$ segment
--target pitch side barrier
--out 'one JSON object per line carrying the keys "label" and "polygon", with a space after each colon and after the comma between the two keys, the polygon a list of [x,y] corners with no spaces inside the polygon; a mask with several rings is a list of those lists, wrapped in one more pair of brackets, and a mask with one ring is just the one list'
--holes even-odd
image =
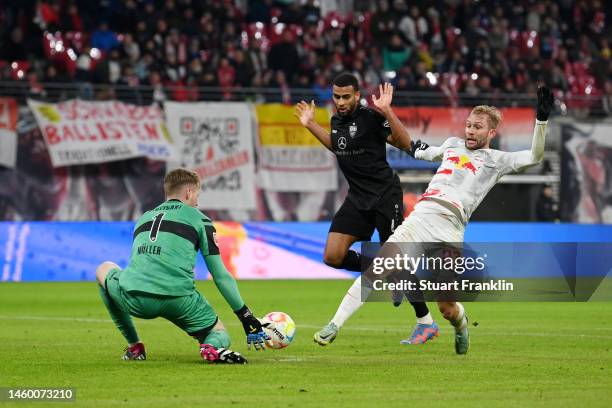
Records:
{"label": "pitch side barrier", "polygon": [[[535,287],[540,293],[558,295],[557,300],[585,300],[591,290],[590,300],[609,279],[608,273],[612,266],[612,225],[543,224],[535,223],[481,223],[473,222],[466,230],[464,247],[473,258],[486,254],[479,279],[522,279],[532,283],[538,280],[557,280],[557,286]],[[113,260],[124,268],[129,260],[132,242],[133,222],[0,222],[0,281],[93,281],[96,266],[106,260]],[[223,259],[230,272],[239,279],[351,279],[359,274],[328,267],[322,262],[324,246],[329,227],[327,222],[297,223],[252,222],[240,224],[217,222],[216,226]],[[195,279],[208,279],[208,273],[202,258],[198,257],[195,267]],[[375,256],[378,246],[365,244],[364,259]],[[488,298],[497,300],[500,296]]]}

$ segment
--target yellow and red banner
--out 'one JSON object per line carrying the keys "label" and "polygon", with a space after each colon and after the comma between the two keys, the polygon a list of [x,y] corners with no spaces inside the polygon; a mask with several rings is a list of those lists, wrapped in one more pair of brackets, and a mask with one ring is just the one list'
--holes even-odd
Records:
{"label": "yellow and red banner", "polygon": [[[255,107],[258,126],[257,146],[259,155],[258,169],[259,183],[262,188],[273,191],[299,191],[306,192],[336,190],[337,186],[337,178],[335,158],[308,130],[303,127],[295,116],[293,107],[280,104],[262,104]],[[316,108],[315,115],[316,122],[328,130],[330,117],[328,110],[321,108]]]}

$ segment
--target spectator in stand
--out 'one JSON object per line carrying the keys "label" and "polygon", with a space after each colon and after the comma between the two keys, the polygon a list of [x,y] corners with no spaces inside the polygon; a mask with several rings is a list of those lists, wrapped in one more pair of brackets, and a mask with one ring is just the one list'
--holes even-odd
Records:
{"label": "spectator in stand", "polygon": [[374,45],[381,47],[388,43],[391,36],[397,28],[396,16],[391,11],[389,7],[389,2],[386,0],[379,0],[377,11],[372,16],[370,22],[370,27],[372,38]]}
{"label": "spectator in stand", "polygon": [[74,31],[79,32],[83,31],[83,23],[77,6],[74,1],[73,1],[68,4],[66,12],[62,13],[59,24],[59,29],[64,32]]}
{"label": "spectator in stand", "polygon": [[138,43],[134,41],[132,33],[126,33],[123,38],[121,45],[122,56],[126,58],[131,65],[135,64],[140,58],[140,48]]}
{"label": "spectator in stand", "polygon": [[251,85],[254,70],[250,63],[246,58],[244,51],[240,49],[234,51],[232,62],[235,72],[235,80],[237,86],[244,87],[250,87]]}
{"label": "spectator in stand", "polygon": [[222,96],[224,100],[230,100],[232,96],[231,92],[235,82],[236,74],[234,67],[232,66],[227,58],[221,58],[218,70],[217,71],[217,75],[222,92]]}
{"label": "spectator in stand", "polygon": [[[239,9],[233,0],[198,2],[191,0],[131,0],[96,3],[79,0],[40,0],[22,2],[5,13],[0,38],[0,59],[9,62],[5,77],[15,78],[16,73],[10,71],[10,61],[27,61],[40,79],[49,65],[56,64],[56,76],[69,81],[69,65],[59,64],[43,52],[43,30],[60,30],[64,47],[72,47],[78,56],[76,78],[81,86],[87,86],[87,80],[106,85],[119,80],[125,72],[132,72],[145,84],[153,71],[162,74],[158,88],[175,83],[181,85],[218,86],[217,72],[224,56],[235,71],[234,85],[268,85],[281,82],[273,72],[282,70],[287,84],[310,89],[316,82],[316,72],[327,76],[331,71],[351,70],[362,79],[366,94],[374,90],[367,87],[390,79],[384,76],[384,70],[397,72],[394,81],[398,88],[434,92],[443,87],[450,98],[462,89],[476,95],[482,92],[530,92],[534,81],[543,79],[570,100],[576,96],[584,97],[588,88],[590,97],[601,96],[610,77],[609,12],[604,1],[561,1],[545,0],[536,4],[529,0],[515,0],[511,3],[462,1],[412,2],[401,0],[354,1],[353,12],[344,14],[335,10],[333,25],[329,14],[322,16],[316,0],[297,1],[249,0],[245,11]],[[279,42],[269,33],[279,21],[294,24],[282,34]],[[438,83],[433,83],[424,76],[422,64],[427,72],[437,73]],[[75,42],[66,34],[71,31],[82,33]],[[120,53],[119,61],[113,61],[112,52],[116,47]],[[100,60],[96,55],[88,47],[101,50]],[[403,40],[403,48],[397,45],[396,34]],[[264,27],[249,27],[254,22],[262,22]],[[490,81],[479,79],[469,80],[472,74]],[[451,81],[444,73],[456,73]],[[183,91],[181,98],[194,98]],[[603,107],[603,101],[588,105]],[[27,72],[20,79],[30,81]],[[278,20],[271,21],[271,10]],[[303,35],[294,37],[301,27]]]}
{"label": "spectator in stand", "polygon": [[409,14],[403,17],[400,22],[398,27],[404,38],[407,43],[416,46],[427,36],[429,29],[426,18],[422,16],[418,6],[412,5],[410,8]]}
{"label": "spectator in stand", "polygon": [[331,77],[333,75],[326,75],[320,72],[316,77],[314,85],[312,86],[312,90],[314,94],[314,101],[317,106],[324,106],[330,104],[332,100],[332,89],[329,84],[330,84],[328,77]]}
{"label": "spectator in stand", "polygon": [[385,71],[398,71],[410,57],[412,52],[412,48],[407,48],[403,42],[399,34],[393,34],[390,39],[389,43],[383,49],[383,67]]}
{"label": "spectator in stand", "polygon": [[291,82],[295,73],[297,72],[300,64],[300,60],[294,40],[293,35],[288,29],[285,29],[282,34],[279,42],[272,46],[268,56],[269,68],[276,71],[283,71],[285,79]]}
{"label": "spectator in stand", "polygon": [[312,25],[316,25],[320,20],[321,16],[321,12],[319,7],[315,4],[315,0],[307,0],[305,4],[302,7],[302,20],[301,24],[304,26]]}
{"label": "spectator in stand", "polygon": [[8,41],[4,42],[0,48],[0,58],[9,61],[15,61],[26,60],[28,57],[27,48],[24,41],[23,32],[19,26],[10,31],[10,36]]}
{"label": "spectator in stand", "polygon": [[122,101],[132,103],[141,103],[140,94],[137,90],[137,88],[140,84],[140,78],[136,74],[133,67],[128,64],[123,67],[123,71],[121,77],[117,82],[118,86],[116,92],[117,98]]}
{"label": "spectator in stand", "polygon": [[272,0],[248,0],[248,10],[246,16],[246,23],[260,22],[267,23],[270,21],[270,9],[272,8],[274,1]]}
{"label": "spectator in stand", "polygon": [[119,45],[119,42],[115,33],[109,30],[108,24],[105,22],[99,23],[99,25],[97,30],[92,33],[91,40],[91,45],[93,48],[97,48],[102,51],[107,52],[113,49]]}
{"label": "spectator in stand", "polygon": [[262,43],[260,39],[254,39],[249,42],[248,55],[248,59],[256,75],[263,78],[263,74],[268,68],[268,63],[267,54],[261,49]]}
{"label": "spectator in stand", "polygon": [[287,24],[299,25],[303,23],[304,17],[302,12],[302,8],[299,1],[292,1],[294,2],[288,4],[288,5],[284,6],[278,21],[282,23]]}

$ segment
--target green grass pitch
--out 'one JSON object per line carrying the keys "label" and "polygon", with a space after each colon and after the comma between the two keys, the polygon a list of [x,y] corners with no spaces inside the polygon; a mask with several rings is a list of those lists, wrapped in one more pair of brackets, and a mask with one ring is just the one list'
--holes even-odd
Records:
{"label": "green grass pitch", "polygon": [[[250,364],[243,366],[211,366],[200,361],[196,342],[165,320],[136,320],[137,329],[147,348],[149,361],[143,362],[121,362],[124,341],[107,316],[94,283],[0,283],[0,386],[23,387],[76,387],[77,403],[54,403],[50,406],[119,407],[222,406],[274,407],[335,406],[355,407],[466,406],[609,406],[612,396],[612,304],[603,302],[575,303],[466,303],[471,322],[472,345],[468,356],[454,355],[452,330],[436,311],[432,312],[442,327],[441,337],[423,346],[399,346],[399,340],[407,336],[414,323],[413,310],[406,304],[396,309],[389,303],[368,303],[349,321],[333,344],[324,348],[313,343],[312,334],[330,319],[350,283],[346,281],[240,281],[239,285],[246,301],[258,316],[279,309],[293,316],[298,328],[293,344],[287,350],[247,351],[241,326],[211,282],[198,282],[199,288],[211,302],[228,328],[233,340],[233,348],[246,354]],[[0,406],[48,406],[44,403],[12,403],[0,402]]]}

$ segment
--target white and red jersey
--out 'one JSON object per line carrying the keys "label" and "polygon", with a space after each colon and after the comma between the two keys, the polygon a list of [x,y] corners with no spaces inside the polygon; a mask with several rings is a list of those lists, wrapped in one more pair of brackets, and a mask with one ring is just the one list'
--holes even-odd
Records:
{"label": "white and red jersey", "polygon": [[504,175],[522,171],[528,167],[539,163],[543,157],[547,121],[536,121],[531,150],[512,152],[504,152],[493,149],[486,149],[470,150],[465,147],[465,140],[457,137],[448,138],[440,147],[430,147],[425,150],[417,151],[415,157],[418,159],[442,162],[437,172],[430,182],[427,189],[413,210],[417,213],[433,213],[457,216],[463,224],[467,223],[473,212],[491,189]]}

